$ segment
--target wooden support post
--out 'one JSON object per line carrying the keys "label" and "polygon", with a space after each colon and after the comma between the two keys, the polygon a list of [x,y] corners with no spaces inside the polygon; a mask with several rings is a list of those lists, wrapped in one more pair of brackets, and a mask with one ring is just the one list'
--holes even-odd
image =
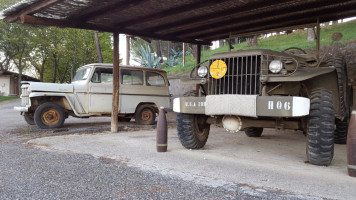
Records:
{"label": "wooden support post", "polygon": [[[197,59],[196,57],[197,66],[201,61],[201,44],[197,44],[197,50],[196,48],[197,53],[196,51]],[[196,86],[196,90],[199,91],[200,87],[200,86],[198,83]]]}
{"label": "wooden support post", "polygon": [[201,61],[201,44],[197,44],[197,54],[196,52],[197,58],[197,63],[198,65]]}
{"label": "wooden support post", "polygon": [[119,107],[118,109],[119,101],[119,53],[119,34],[118,32],[114,32],[113,35],[114,41],[113,46],[114,51],[113,52],[113,88],[112,107],[111,126],[111,132],[116,133],[118,132],[118,119]]}
{"label": "wooden support post", "polygon": [[317,59],[322,59],[318,57],[321,55],[320,54],[320,26],[319,17],[317,20],[317,33],[315,34],[317,34],[316,38],[317,36],[316,40],[317,38],[316,43],[316,55]]}

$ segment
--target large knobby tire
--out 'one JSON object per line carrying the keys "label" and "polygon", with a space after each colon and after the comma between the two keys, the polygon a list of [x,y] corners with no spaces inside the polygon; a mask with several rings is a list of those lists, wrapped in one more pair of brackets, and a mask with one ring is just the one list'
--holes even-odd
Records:
{"label": "large knobby tire", "polygon": [[343,120],[336,119],[335,121],[336,125],[336,129],[334,135],[334,142],[337,144],[346,144],[347,133],[348,129],[349,120],[351,112],[350,105],[350,97],[349,99],[350,94],[347,93],[348,89],[347,73],[347,69],[345,60],[343,56],[337,55],[332,55],[327,58],[326,61],[327,66],[331,67],[335,67],[336,71],[337,71],[338,81],[339,98],[340,106],[340,113],[344,116]]}
{"label": "large knobby tire", "polygon": [[210,124],[206,123],[207,116],[203,115],[189,114],[177,113],[177,130],[179,139],[181,143],[185,148],[190,149],[199,149],[205,146],[205,145],[207,141],[210,129]]}
{"label": "large knobby tire", "polygon": [[61,127],[63,124],[65,120],[65,112],[63,108],[58,105],[54,103],[44,103],[37,108],[34,115],[34,119],[37,126],[43,129],[48,129]]}
{"label": "large knobby tire", "polygon": [[34,120],[34,114],[33,113],[25,112],[24,114],[24,118],[27,123],[27,124],[32,125],[36,125],[35,121]]}
{"label": "large knobby tire", "polygon": [[307,147],[306,152],[308,161],[312,164],[319,165],[330,165],[333,158],[334,150],[334,137],[335,121],[333,103],[333,98],[332,93],[329,89],[322,88],[312,90],[311,94],[310,115],[308,120],[307,143]]}
{"label": "large knobby tire", "polygon": [[140,124],[145,125],[151,125],[155,123],[156,114],[155,109],[151,106],[139,106],[136,111],[135,116],[135,121]]}
{"label": "large knobby tire", "polygon": [[337,144],[346,144],[348,131],[349,119],[349,117],[347,117],[343,120],[336,119],[335,121],[336,125],[336,129],[334,135],[334,143]]}
{"label": "large knobby tire", "polygon": [[245,134],[249,137],[261,137],[263,130],[263,128],[249,127],[251,128],[247,128],[245,131]]}

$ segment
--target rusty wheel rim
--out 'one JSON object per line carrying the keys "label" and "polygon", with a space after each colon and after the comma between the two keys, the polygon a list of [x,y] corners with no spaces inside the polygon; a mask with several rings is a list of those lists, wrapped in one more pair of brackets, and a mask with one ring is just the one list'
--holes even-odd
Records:
{"label": "rusty wheel rim", "polygon": [[153,112],[152,114],[151,110],[147,109],[144,109],[141,113],[141,120],[146,123],[151,121],[153,118]]}
{"label": "rusty wheel rim", "polygon": [[52,126],[58,123],[60,119],[60,114],[58,110],[54,109],[48,109],[46,110],[42,113],[41,118],[43,123],[48,126]]}

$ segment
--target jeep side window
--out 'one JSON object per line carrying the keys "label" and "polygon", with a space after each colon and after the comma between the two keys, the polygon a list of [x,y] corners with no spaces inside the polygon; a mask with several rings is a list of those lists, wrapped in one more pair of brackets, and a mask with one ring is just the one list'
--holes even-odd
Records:
{"label": "jeep side window", "polygon": [[160,87],[165,86],[165,81],[162,75],[159,74],[154,72],[146,72],[146,85],[151,86],[158,86]]}
{"label": "jeep side window", "polygon": [[120,82],[124,85],[143,85],[143,72],[139,70],[135,70],[123,69],[121,71],[121,78],[122,82]]}
{"label": "jeep side window", "polygon": [[96,83],[109,83],[113,81],[112,69],[98,68],[96,68],[91,80],[91,82]]}

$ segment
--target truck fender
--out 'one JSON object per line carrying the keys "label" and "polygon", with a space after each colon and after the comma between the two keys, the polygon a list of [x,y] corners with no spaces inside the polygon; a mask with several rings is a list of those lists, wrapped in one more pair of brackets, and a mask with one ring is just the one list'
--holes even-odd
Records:
{"label": "truck fender", "polygon": [[[65,98],[69,105],[70,105],[71,109],[75,114],[75,115],[80,116],[90,116],[86,114],[82,114],[78,113],[68,95],[64,93],[58,93],[42,92],[34,92],[29,95],[30,99],[38,97],[46,97],[50,96],[55,97],[61,97]],[[78,103],[80,103],[79,101]]]}
{"label": "truck fender", "polygon": [[335,68],[331,67],[321,67],[317,68],[300,68],[295,72],[292,74],[288,76],[269,76],[268,78],[268,82],[299,82],[314,78],[315,77],[335,71]]}

